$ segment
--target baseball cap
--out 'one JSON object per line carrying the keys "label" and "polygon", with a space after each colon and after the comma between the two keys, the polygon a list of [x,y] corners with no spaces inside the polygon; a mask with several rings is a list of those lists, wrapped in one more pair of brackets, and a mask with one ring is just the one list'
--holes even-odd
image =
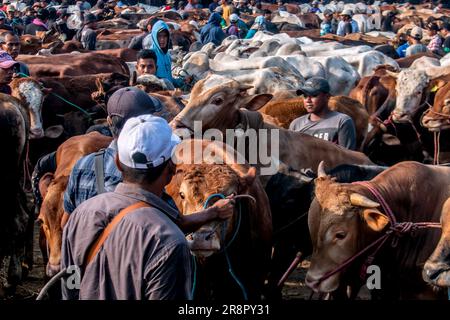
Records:
{"label": "baseball cap", "polygon": [[330,87],[328,82],[326,79],[319,77],[312,77],[307,80],[302,87],[301,87],[296,91],[297,95],[301,95],[314,96],[319,94],[320,93],[330,93]]}
{"label": "baseball cap", "polygon": [[6,5],[11,3],[10,0],[3,0],[2,3],[2,4],[6,4]]}
{"label": "baseball cap", "polygon": [[229,20],[232,22],[237,22],[239,19],[238,15],[234,13],[230,15]]}
{"label": "baseball cap", "polygon": [[353,15],[352,11],[349,9],[345,9],[341,12],[340,16],[341,14],[341,16],[346,15],[350,17]]}
{"label": "baseball cap", "polygon": [[109,116],[119,116],[126,120],[132,117],[136,117],[140,115],[161,111],[163,106],[159,100],[150,96],[138,88],[132,87],[126,87],[118,90],[112,94],[107,103],[107,112]]}
{"label": "baseball cap", "polygon": [[97,17],[93,14],[91,13],[89,13],[85,15],[84,18],[83,22],[86,24],[97,21]]}
{"label": "baseball cap", "polygon": [[330,9],[325,9],[323,13],[324,16],[328,16],[333,14],[333,11]]}
{"label": "baseball cap", "polygon": [[118,158],[121,163],[131,168],[140,169],[146,169],[156,167],[162,164],[171,158],[177,145],[182,141],[172,130],[167,121],[159,117],[151,115],[142,115],[140,116],[131,118],[127,120],[120,134],[117,142],[118,150]]}
{"label": "baseball cap", "polygon": [[14,6],[12,5],[8,5],[6,8],[6,12],[15,12],[16,10]]}
{"label": "baseball cap", "polygon": [[421,40],[423,36],[423,32],[421,28],[416,26],[409,31],[408,35],[418,40]]}
{"label": "baseball cap", "polygon": [[3,51],[0,51],[0,68],[4,69],[8,69],[17,64],[19,63],[15,61],[14,61],[10,55],[5,51],[1,50]]}
{"label": "baseball cap", "polygon": [[439,26],[436,23],[432,22],[430,23],[428,23],[426,28],[429,30],[438,31],[440,30]]}

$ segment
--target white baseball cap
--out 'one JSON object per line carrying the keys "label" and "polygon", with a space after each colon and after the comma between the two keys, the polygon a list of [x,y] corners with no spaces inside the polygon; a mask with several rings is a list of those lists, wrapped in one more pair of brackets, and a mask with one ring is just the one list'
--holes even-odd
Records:
{"label": "white baseball cap", "polygon": [[173,134],[171,128],[165,119],[151,115],[142,115],[140,116],[131,118],[127,120],[119,136],[117,144],[119,161],[127,167],[138,169],[146,169],[156,167],[170,159],[174,152],[176,146],[182,141],[177,135]]}

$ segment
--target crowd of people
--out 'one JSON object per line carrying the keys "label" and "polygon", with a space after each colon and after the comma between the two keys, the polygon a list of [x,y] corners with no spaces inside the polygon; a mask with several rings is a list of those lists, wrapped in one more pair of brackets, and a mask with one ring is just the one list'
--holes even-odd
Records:
{"label": "crowd of people", "polygon": [[[80,159],[73,168],[64,195],[64,212],[61,223],[64,234],[62,245],[62,267],[73,265],[84,266],[81,290],[73,290],[63,286],[63,299],[191,299],[191,274],[189,252],[184,235],[211,221],[228,219],[234,212],[234,197],[217,201],[209,208],[192,215],[181,216],[172,199],[166,194],[165,189],[175,172],[176,167],[170,158],[179,140],[164,119],[152,115],[160,110],[160,102],[134,86],[117,90],[107,101],[107,120],[113,139],[110,145],[101,153],[104,178],[104,190],[100,190],[96,176],[97,169],[96,154],[90,154]],[[11,95],[10,83],[14,74],[31,75],[25,63],[15,61],[20,52],[20,34],[36,35],[40,32],[58,31],[64,41],[72,39],[79,41],[85,50],[95,50],[97,40],[96,25],[98,21],[115,17],[115,8],[125,5],[124,1],[109,0],[105,3],[101,0],[94,4],[86,1],[56,3],[48,0],[27,4],[19,9],[19,4],[4,0],[0,13],[0,46],[0,92]],[[332,142],[352,150],[356,148],[355,124],[350,116],[329,109],[330,85],[325,78],[312,77],[296,93],[304,97],[307,114],[292,121],[289,129]],[[207,7],[210,14],[208,21],[199,31],[201,45],[212,43],[218,47],[226,37],[231,36],[241,39],[252,39],[258,31],[279,32],[276,25],[271,22],[273,12],[262,9],[261,2],[254,0],[240,0],[230,3],[226,0],[213,0]],[[137,75],[154,75],[176,89],[193,82],[192,76],[174,77],[172,73],[172,60],[169,50],[171,46],[171,32],[167,23],[157,18],[150,18],[141,25],[142,33],[131,40],[129,48],[138,50],[136,69]],[[440,29],[436,23],[428,23],[425,29],[431,39],[428,45],[422,44],[423,28],[413,27],[396,50],[400,57],[428,51],[442,55],[450,52],[450,25],[446,24]],[[322,14],[323,18],[320,28],[320,35],[333,34],[341,36],[359,32],[358,24],[352,19],[353,11],[346,9],[339,13],[328,9],[321,13],[320,1],[312,1],[310,13]],[[116,245],[105,245],[103,250],[95,254],[88,268],[85,259],[87,249],[106,225],[117,215],[123,220],[116,232],[111,234],[108,241]],[[33,177],[34,188],[44,173],[55,171],[57,154],[51,152],[38,162]],[[163,10],[177,10],[181,13],[204,7],[196,0],[190,0],[177,6],[173,0],[169,0]],[[68,28],[68,18],[72,15],[67,10],[69,5],[77,5],[83,21],[78,31]],[[249,26],[240,16],[252,14],[255,18]],[[118,273],[113,270],[127,270],[134,265],[139,272]],[[134,215],[125,217],[119,214],[131,210],[136,210]],[[284,2],[278,1],[278,11],[286,11]],[[37,205],[43,200],[37,192]],[[132,256],[131,251],[140,253]]]}

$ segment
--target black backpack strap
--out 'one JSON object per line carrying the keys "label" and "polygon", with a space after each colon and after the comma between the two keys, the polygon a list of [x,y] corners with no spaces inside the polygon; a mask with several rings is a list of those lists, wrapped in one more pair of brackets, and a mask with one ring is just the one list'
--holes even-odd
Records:
{"label": "black backpack strap", "polygon": [[97,195],[105,192],[104,168],[104,165],[103,156],[105,152],[105,149],[100,149],[99,151],[95,153],[94,158],[95,156],[95,171],[96,181]]}

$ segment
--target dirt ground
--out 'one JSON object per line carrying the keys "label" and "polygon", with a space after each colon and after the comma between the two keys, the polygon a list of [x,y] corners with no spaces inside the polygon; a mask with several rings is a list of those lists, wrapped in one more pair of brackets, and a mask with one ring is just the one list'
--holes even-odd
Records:
{"label": "dirt ground", "polygon": [[[6,297],[7,300],[35,300],[41,289],[44,285],[44,265],[41,253],[39,247],[39,240],[38,242],[39,232],[38,227],[35,228],[34,255],[35,262],[33,269],[26,280],[22,284],[18,286],[15,295]],[[306,286],[304,281],[309,265],[309,261],[305,259],[288,278],[285,283],[282,292],[283,300],[307,300],[311,299],[315,300],[319,298],[317,294],[312,295],[312,291]],[[365,300],[369,298],[368,292],[362,290],[357,298]],[[6,275],[4,269],[0,273],[0,280],[4,283],[6,279]]]}

